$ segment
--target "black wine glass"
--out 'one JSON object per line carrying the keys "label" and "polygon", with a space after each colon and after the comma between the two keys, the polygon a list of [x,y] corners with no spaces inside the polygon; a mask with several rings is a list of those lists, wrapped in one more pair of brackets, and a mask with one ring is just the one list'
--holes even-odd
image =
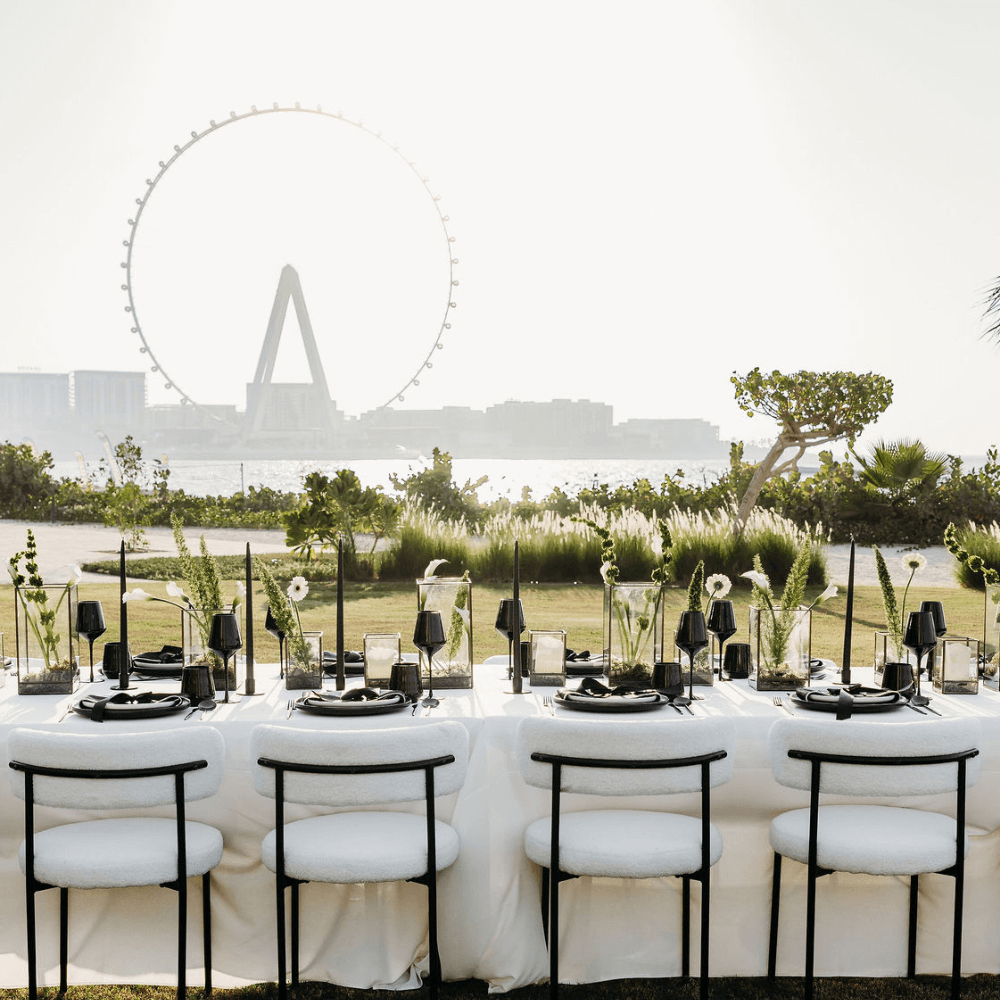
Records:
{"label": "black wine glass", "polygon": [[268,605],[264,624],[265,630],[277,640],[279,645],[279,679],[284,677],[284,644],[286,636],[285,632],[280,629],[272,614],[270,606]]}
{"label": "black wine glass", "polygon": [[704,612],[687,610],[681,612],[675,640],[676,646],[689,656],[689,700],[700,700],[702,696],[695,696],[693,692],[693,657],[709,643]]}
{"label": "black wine glass", "polygon": [[937,644],[937,634],[933,614],[928,611],[917,611],[909,613],[904,634],[903,645],[914,653],[917,659],[916,675],[917,673],[916,692],[910,699],[911,703],[918,706],[927,705],[930,699],[922,695],[920,682],[921,664],[924,655],[934,649]]}
{"label": "black wine glass", "polygon": [[76,630],[78,635],[86,639],[89,643],[90,663],[90,682],[94,683],[93,648],[94,641],[106,632],[106,626],[101,602],[97,600],[80,601],[77,605]]}
{"label": "black wine glass", "polygon": [[433,696],[433,654],[445,645],[445,634],[440,612],[436,611],[419,610],[417,616],[413,637],[413,644],[427,656],[428,662],[428,695],[421,701],[421,705],[430,708],[436,707],[440,701]]}
{"label": "black wine glass", "polygon": [[229,657],[243,646],[237,615],[232,612],[216,612],[213,616],[208,645],[210,650],[224,660],[225,690],[224,703],[230,703],[230,689],[228,667]]}
{"label": "black wine glass", "polygon": [[939,639],[946,634],[947,630],[943,603],[939,601],[922,601],[919,609],[920,613],[929,612],[933,615],[936,635]]}
{"label": "black wine glass", "polygon": [[508,639],[509,651],[508,679],[513,677],[513,666],[512,651],[514,639],[525,631],[525,622],[522,601],[508,598],[500,600],[494,628],[502,636]]}
{"label": "black wine glass", "polygon": [[720,681],[726,679],[722,667],[724,659],[723,654],[724,644],[737,630],[734,609],[732,601],[727,599],[712,600],[707,621],[707,629],[715,636],[719,643],[719,671]]}

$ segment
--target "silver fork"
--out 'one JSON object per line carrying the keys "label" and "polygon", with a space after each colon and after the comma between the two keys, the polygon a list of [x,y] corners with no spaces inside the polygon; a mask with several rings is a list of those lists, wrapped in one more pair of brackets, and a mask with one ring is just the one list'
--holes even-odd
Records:
{"label": "silver fork", "polygon": [[290,718],[294,708],[294,699],[289,699],[287,708],[287,712],[286,719]]}
{"label": "silver fork", "polygon": [[545,696],[543,699],[543,706],[548,709],[549,713],[554,716],[554,707],[552,698],[549,696]]}
{"label": "silver fork", "polygon": [[794,717],[794,713],[780,696],[774,696],[772,700],[774,705],[781,708]]}

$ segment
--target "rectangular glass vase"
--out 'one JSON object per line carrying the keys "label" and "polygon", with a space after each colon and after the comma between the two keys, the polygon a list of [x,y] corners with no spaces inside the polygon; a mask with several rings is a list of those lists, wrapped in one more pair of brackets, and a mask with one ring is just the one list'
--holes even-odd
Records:
{"label": "rectangular glass vase", "polygon": [[565,666],[566,660],[566,630],[529,630],[528,654],[529,682],[531,687],[548,686],[564,686],[566,678]]}
{"label": "rectangular glass vase", "polygon": [[978,693],[980,644],[979,640],[966,637],[952,636],[943,636],[938,642],[932,679],[933,689],[943,694],[973,695]]}
{"label": "rectangular glass vase", "polygon": [[302,631],[306,649],[305,659],[293,654],[290,649],[285,672],[285,690],[321,690],[323,681],[323,631]]}
{"label": "rectangular glass vase", "polygon": [[[76,586],[44,585],[40,587],[15,587],[15,649],[19,694],[50,694],[61,695],[75,693],[79,684],[78,659],[75,626],[78,592]],[[41,624],[37,610],[29,616],[25,608],[25,601],[36,609],[44,608],[55,613],[53,623],[47,628]],[[37,600],[40,592],[44,597],[44,601]]]}
{"label": "rectangular glass vase", "polygon": [[[472,666],[473,662],[472,581],[454,577],[429,577],[416,581],[417,587],[418,610],[435,611],[440,612],[446,640],[445,645],[433,656],[433,687],[445,689],[464,689],[473,687]],[[420,658],[422,673],[426,674],[430,669],[422,652]]]}
{"label": "rectangular glass vase", "polygon": [[[774,662],[774,654],[769,641],[773,621],[770,609],[764,609],[751,605],[749,609],[749,635],[754,667],[750,677],[750,686],[756,690],[773,691],[793,690],[809,685],[811,652],[811,610],[800,606],[797,610],[780,662]],[[780,616],[783,609],[777,605],[774,609],[774,616]]]}
{"label": "rectangular glass vase", "polygon": [[663,641],[663,585],[649,581],[608,584],[605,589],[605,614],[604,629],[610,685],[616,686],[624,683],[647,687],[651,684],[653,666],[661,657]]}

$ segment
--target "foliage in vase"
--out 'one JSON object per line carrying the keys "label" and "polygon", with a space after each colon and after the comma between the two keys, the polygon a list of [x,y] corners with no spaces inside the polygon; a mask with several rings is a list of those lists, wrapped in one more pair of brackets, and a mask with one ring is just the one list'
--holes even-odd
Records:
{"label": "foliage in vase", "polygon": [[704,561],[700,560],[697,564],[690,580],[687,595],[687,610],[692,611],[701,611],[701,592],[704,585],[705,574],[704,573]]}
{"label": "foliage in vase", "polygon": [[[37,545],[33,532],[29,527],[25,550],[15,553],[8,562],[8,569],[27,622],[38,644],[46,670],[68,669],[72,665],[69,659],[63,659],[58,648],[63,636],[55,630],[58,613],[71,588],[78,584],[82,575],[78,565],[67,566],[66,581],[54,606],[49,605],[49,595],[37,564]],[[23,558],[25,563],[23,574],[20,564]]]}
{"label": "foliage in vase", "polygon": [[271,614],[279,630],[284,634],[288,646],[289,664],[297,664],[300,669],[307,669],[309,665],[309,649],[303,634],[297,603],[308,594],[308,585],[303,577],[295,577],[290,583],[287,591],[283,592],[265,563],[258,557],[254,556],[252,560],[257,579],[261,582]]}
{"label": "foliage in vase", "polygon": [[886,619],[886,626],[890,640],[894,648],[895,661],[903,661],[905,657],[903,638],[906,621],[906,606],[908,594],[915,573],[926,566],[926,559],[918,553],[905,553],[901,560],[902,568],[909,573],[903,597],[901,610],[897,602],[895,591],[884,557],[877,546],[872,546],[875,557],[877,571]]}

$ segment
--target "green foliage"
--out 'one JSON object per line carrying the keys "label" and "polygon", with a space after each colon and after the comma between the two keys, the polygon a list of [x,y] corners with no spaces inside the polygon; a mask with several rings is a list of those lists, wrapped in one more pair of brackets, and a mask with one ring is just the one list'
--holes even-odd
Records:
{"label": "green foliage", "polygon": [[49,473],[54,463],[50,452],[37,453],[30,444],[16,445],[5,441],[0,446],[0,518],[34,520],[48,514],[50,501],[57,491],[57,485]]}
{"label": "green foliage", "polygon": [[979,590],[1000,585],[1000,524],[994,523],[981,529],[970,523],[965,528],[957,529],[954,524],[949,524],[944,533],[944,544],[958,560],[957,579],[964,586]]}
{"label": "green foliage", "polygon": [[169,470],[161,460],[143,460],[141,447],[129,436],[115,446],[114,455],[101,463],[107,477],[104,493],[103,522],[119,529],[128,551],[135,551],[146,547],[144,527],[151,523],[150,512],[166,495]]}
{"label": "green foliage", "polygon": [[256,555],[252,560],[255,577],[261,582],[272,615],[279,630],[283,632],[288,645],[289,659],[304,664],[308,658],[307,648],[298,619],[298,613],[288,595],[282,591],[266,564]]}
{"label": "green foliage", "polygon": [[896,599],[895,590],[886,564],[881,552],[877,546],[872,546],[875,557],[878,577],[882,594],[887,628],[895,651],[896,660],[901,660],[904,652],[903,641],[903,631],[901,617]]}
{"label": "green foliage", "polygon": [[416,504],[426,510],[433,510],[446,520],[455,521],[463,520],[472,525],[479,523],[482,511],[476,490],[486,482],[488,477],[484,476],[474,482],[470,480],[460,487],[453,480],[451,455],[434,447],[432,454],[432,466],[403,478],[391,474],[390,478],[393,488],[402,493],[406,501]]}
{"label": "green foliage", "polygon": [[770,583],[770,579],[764,571],[759,555],[754,554],[753,563],[755,575],[752,579],[752,603],[759,608],[763,619],[761,633],[767,651],[766,656],[769,665],[776,666],[784,661],[791,634],[803,615],[800,609],[804,599],[806,582],[811,555],[811,544],[806,539],[800,547],[786,579],[780,601],[776,602]]}
{"label": "green foliage", "polygon": [[704,564],[704,560],[699,560],[692,574],[688,588],[687,607],[688,611],[701,611],[701,595],[705,579]]}

